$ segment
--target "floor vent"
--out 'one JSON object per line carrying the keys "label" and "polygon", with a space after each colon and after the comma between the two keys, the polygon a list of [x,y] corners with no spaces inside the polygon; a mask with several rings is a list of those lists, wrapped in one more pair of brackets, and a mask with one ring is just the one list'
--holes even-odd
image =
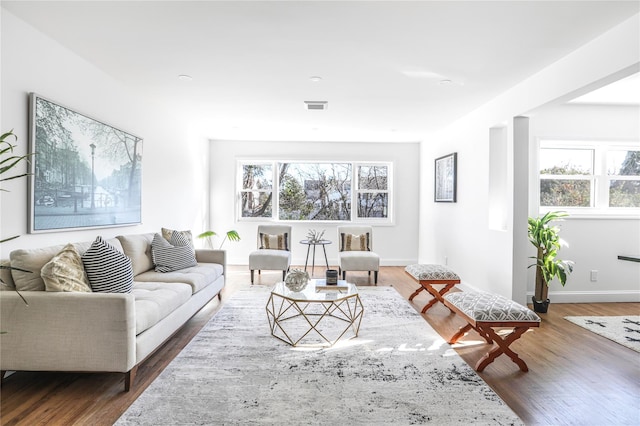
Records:
{"label": "floor vent", "polygon": [[328,107],[328,102],[326,101],[304,101],[305,107],[305,109],[310,110],[326,110]]}

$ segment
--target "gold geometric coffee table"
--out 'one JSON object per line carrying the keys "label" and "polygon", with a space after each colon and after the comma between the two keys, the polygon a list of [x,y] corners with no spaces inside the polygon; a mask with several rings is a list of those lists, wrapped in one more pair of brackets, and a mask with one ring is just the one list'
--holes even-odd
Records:
{"label": "gold geometric coffee table", "polygon": [[292,346],[333,346],[342,336],[357,337],[364,310],[359,296],[357,287],[353,284],[340,280],[337,285],[326,286],[323,280],[310,280],[306,288],[298,293],[288,289],[283,282],[277,283],[273,288],[266,306],[267,315],[272,336]]}

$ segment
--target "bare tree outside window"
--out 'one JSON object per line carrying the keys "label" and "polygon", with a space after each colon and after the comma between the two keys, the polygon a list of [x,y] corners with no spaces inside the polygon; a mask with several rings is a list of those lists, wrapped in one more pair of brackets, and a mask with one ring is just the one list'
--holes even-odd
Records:
{"label": "bare tree outside window", "polygon": [[280,163],[279,214],[279,220],[351,220],[351,163],[346,163]]}
{"label": "bare tree outside window", "polygon": [[[390,219],[390,202],[391,196],[390,185],[391,163],[338,162],[288,161],[247,161],[243,160],[238,162],[238,174],[240,178],[239,203],[240,218],[260,218],[287,221],[351,221],[363,219],[370,219],[374,221],[386,220]],[[277,193],[273,193],[273,188],[277,188]]]}
{"label": "bare tree outside window", "polygon": [[271,164],[244,164],[242,168],[241,212],[241,217],[272,217],[272,204],[273,172]]}
{"label": "bare tree outside window", "polygon": [[357,214],[359,218],[384,218],[388,217],[388,205],[389,201],[388,186],[388,173],[389,171],[387,166],[358,166],[358,210]]}
{"label": "bare tree outside window", "polygon": [[608,163],[607,171],[609,178],[609,207],[640,207],[640,151],[630,151],[610,151],[607,159]]}
{"label": "bare tree outside window", "polygon": [[540,205],[558,207],[591,207],[591,193],[593,169],[593,150],[587,149],[540,149]]}
{"label": "bare tree outside window", "polygon": [[561,207],[570,209],[575,208],[574,214],[580,211],[610,214],[623,213],[640,208],[640,150],[632,148],[640,145],[619,142],[577,141],[543,141],[539,152],[540,170],[540,208],[552,208]]}

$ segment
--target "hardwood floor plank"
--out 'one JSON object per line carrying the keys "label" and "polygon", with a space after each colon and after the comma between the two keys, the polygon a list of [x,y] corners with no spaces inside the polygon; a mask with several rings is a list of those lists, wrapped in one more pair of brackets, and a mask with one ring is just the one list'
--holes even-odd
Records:
{"label": "hardwood floor plank", "polygon": [[[507,356],[500,356],[479,375],[529,425],[603,425],[640,424],[640,354],[632,350],[581,328],[563,318],[569,315],[611,315],[640,314],[640,303],[601,303],[597,304],[552,304],[539,329],[531,329],[510,347],[527,362],[530,371],[523,374]],[[166,344],[139,367],[133,389],[127,393],[123,392],[124,374],[101,374],[18,372],[4,380],[0,393],[0,425],[58,424],[63,425],[111,425],[160,373],[237,290],[250,284],[248,266],[230,266],[227,285],[223,291],[221,303],[216,298],[198,313]],[[437,304],[422,316],[447,340],[465,323],[441,304]],[[393,286],[406,300],[418,285],[405,273],[403,267],[381,267],[378,286]],[[471,367],[486,353],[489,347],[479,335],[472,331],[453,347]],[[256,285],[272,285],[282,278],[279,271],[264,271],[256,277]],[[360,286],[373,285],[373,278],[365,273],[352,272],[347,274],[348,280]],[[410,303],[418,312],[431,297],[423,292]],[[315,277],[323,277],[325,268],[316,266]]]}

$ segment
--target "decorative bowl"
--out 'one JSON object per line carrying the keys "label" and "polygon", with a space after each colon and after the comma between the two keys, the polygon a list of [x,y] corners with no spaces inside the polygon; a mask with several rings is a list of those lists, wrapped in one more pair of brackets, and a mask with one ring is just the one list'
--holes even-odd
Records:
{"label": "decorative bowl", "polygon": [[304,270],[298,269],[291,269],[289,273],[285,276],[285,284],[288,289],[292,291],[302,291],[307,285],[310,278],[308,273]]}

